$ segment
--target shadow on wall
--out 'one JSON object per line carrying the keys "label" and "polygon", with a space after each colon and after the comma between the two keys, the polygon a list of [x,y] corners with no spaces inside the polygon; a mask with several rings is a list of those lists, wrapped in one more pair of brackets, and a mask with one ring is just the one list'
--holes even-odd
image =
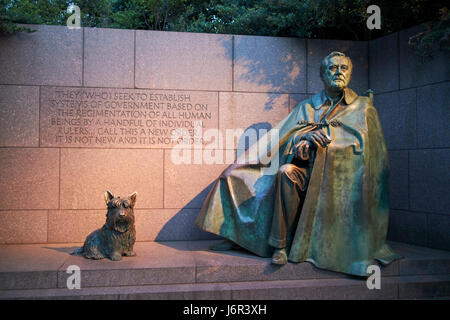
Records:
{"label": "shadow on wall", "polygon": [[[234,45],[230,46],[227,39],[219,37],[217,41],[224,49],[223,54],[227,57],[234,57],[233,91],[244,94],[249,93],[261,93],[264,97],[264,105],[255,106],[250,104],[248,108],[229,108],[240,112],[245,119],[256,119],[245,130],[238,140],[237,156],[249,148],[254,140],[252,134],[256,133],[256,141],[264,133],[272,129],[271,119],[267,116],[267,121],[261,121],[260,109],[265,112],[273,111],[281,93],[306,92],[306,74],[305,41],[300,39],[244,36],[233,36]],[[164,225],[157,235],[154,241],[187,240],[201,240],[222,239],[215,235],[201,231],[194,224],[197,216],[215,181],[211,181],[211,183],[194,197],[168,221]],[[226,109],[228,105],[222,105],[220,107]],[[223,60],[223,56],[217,58]]]}
{"label": "shadow on wall", "polygon": [[[193,240],[213,240],[222,239],[221,237],[202,231],[195,226],[195,220],[203,204],[215,182],[215,179],[205,188],[194,197],[167,222],[165,224],[156,236],[155,241]],[[269,123],[265,122],[263,123],[257,123],[249,126],[239,138],[238,145],[244,147],[236,151],[238,156],[249,148],[255,140],[249,138],[249,134],[246,133],[250,130],[257,133],[256,139],[259,139],[262,133],[271,129],[272,127]]]}
{"label": "shadow on wall", "polygon": [[233,87],[236,92],[258,92],[267,93],[267,102],[265,103],[264,110],[272,110],[275,100],[280,93],[302,93],[306,92],[306,73],[305,40],[293,38],[282,38],[251,36],[234,36],[234,82]]}

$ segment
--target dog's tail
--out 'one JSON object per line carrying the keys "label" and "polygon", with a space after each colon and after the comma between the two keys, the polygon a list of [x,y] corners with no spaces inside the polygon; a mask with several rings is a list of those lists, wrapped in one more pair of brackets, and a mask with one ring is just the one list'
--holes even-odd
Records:
{"label": "dog's tail", "polygon": [[85,248],[82,247],[78,248],[69,254],[74,255],[83,254],[84,250],[84,249]]}

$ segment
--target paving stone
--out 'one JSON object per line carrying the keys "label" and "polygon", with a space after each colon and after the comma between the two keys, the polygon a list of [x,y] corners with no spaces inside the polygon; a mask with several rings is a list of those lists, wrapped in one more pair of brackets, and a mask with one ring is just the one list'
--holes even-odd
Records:
{"label": "paving stone", "polygon": [[429,275],[425,276],[417,276],[403,277],[398,285],[399,294],[399,298],[425,298],[446,296],[450,296],[450,275]]}
{"label": "paving stone", "polygon": [[112,261],[108,259],[96,260],[87,259],[80,256],[70,256],[58,271],[58,288],[65,288],[68,275],[65,270],[71,265],[76,265],[80,267],[81,271],[81,287],[129,286],[137,285],[160,284],[187,283],[195,283],[195,264],[192,255],[188,250],[186,244],[182,242],[166,242],[162,244],[155,242],[146,245],[145,242],[137,242],[133,248],[136,253],[136,257],[125,257],[120,261]]}
{"label": "paving stone", "polygon": [[57,280],[57,271],[67,258],[67,254],[61,250],[59,245],[51,245],[51,248],[45,244],[35,245],[6,245],[0,246],[0,290],[15,289],[46,288],[56,288]]}

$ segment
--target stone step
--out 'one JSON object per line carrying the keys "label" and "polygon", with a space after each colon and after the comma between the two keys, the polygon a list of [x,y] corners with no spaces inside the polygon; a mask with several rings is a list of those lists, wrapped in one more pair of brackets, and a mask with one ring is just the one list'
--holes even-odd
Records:
{"label": "stone step", "polygon": [[50,289],[6,290],[0,292],[0,299],[110,299],[114,300],[123,299],[192,300],[300,300],[326,299],[341,300],[355,299],[359,300],[374,299],[447,299],[450,295],[450,275],[414,276],[388,277],[381,281],[381,288],[369,290],[364,280],[352,279],[320,279],[298,280],[256,281],[217,283],[178,284],[160,285],[131,286],[109,287],[90,287],[70,290],[66,288]]}
{"label": "stone step", "polygon": [[[307,283],[311,286],[293,288],[293,293],[308,289],[308,296],[315,296],[310,292],[320,283],[326,283],[328,287],[334,280],[346,285],[355,281],[362,284],[364,291],[372,292],[366,288],[364,280],[358,280],[353,277],[333,272],[318,269],[309,263],[289,263],[283,267],[270,264],[270,259],[258,257],[243,250],[222,252],[215,252],[208,249],[215,241],[139,242],[135,245],[136,257],[124,257],[122,261],[98,260],[89,260],[79,256],[72,256],[68,254],[82,244],[64,244],[0,245],[0,289],[3,296],[28,292],[33,295],[34,289],[48,289],[39,292],[44,296],[67,295],[100,297],[112,297],[133,296],[134,293],[125,290],[144,290],[142,295],[159,297],[164,295],[166,289],[169,296],[199,296],[203,294],[222,297],[222,292],[230,292],[228,285],[241,289],[232,291],[237,298],[241,292],[247,292],[240,285],[248,285],[250,291],[256,293],[265,291],[252,286],[276,285],[277,281],[282,281],[282,285]],[[399,290],[415,292],[409,297],[407,293],[402,293],[401,297],[409,298],[422,297],[422,290],[428,290],[426,295],[444,296],[449,284],[445,277],[450,276],[450,252],[420,247],[399,243],[391,243],[392,247],[406,258],[393,263],[381,271],[382,281],[400,281],[393,286]],[[70,265],[77,265],[81,271],[81,291],[68,290],[66,285],[69,275],[66,271]],[[393,288],[391,293],[383,293],[384,297],[400,297]],[[419,292],[414,291],[414,283],[420,283]],[[172,288],[186,288],[180,292]],[[281,296],[283,291],[274,289]],[[401,286],[401,281],[407,281]],[[313,280],[320,282],[307,282]]]}

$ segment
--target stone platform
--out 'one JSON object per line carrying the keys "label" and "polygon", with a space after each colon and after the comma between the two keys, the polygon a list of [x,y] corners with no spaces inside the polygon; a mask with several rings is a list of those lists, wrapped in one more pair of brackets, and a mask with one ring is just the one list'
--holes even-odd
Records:
{"label": "stone platform", "polygon": [[[409,245],[401,243],[391,243],[392,247],[406,258],[381,269],[381,290],[368,290],[365,280],[333,272],[321,270],[306,262],[298,264],[289,263],[281,267],[270,264],[270,259],[259,258],[245,251],[214,252],[207,249],[214,241],[179,241],[175,242],[137,242],[135,246],[137,257],[124,257],[122,261],[114,262],[106,259],[95,261],[68,254],[82,244],[52,244],[0,245],[0,299],[205,299],[397,299],[448,299],[450,295],[450,252]],[[66,284],[67,278],[71,275],[65,272],[70,265],[78,265],[81,271],[81,289],[68,290]]]}

